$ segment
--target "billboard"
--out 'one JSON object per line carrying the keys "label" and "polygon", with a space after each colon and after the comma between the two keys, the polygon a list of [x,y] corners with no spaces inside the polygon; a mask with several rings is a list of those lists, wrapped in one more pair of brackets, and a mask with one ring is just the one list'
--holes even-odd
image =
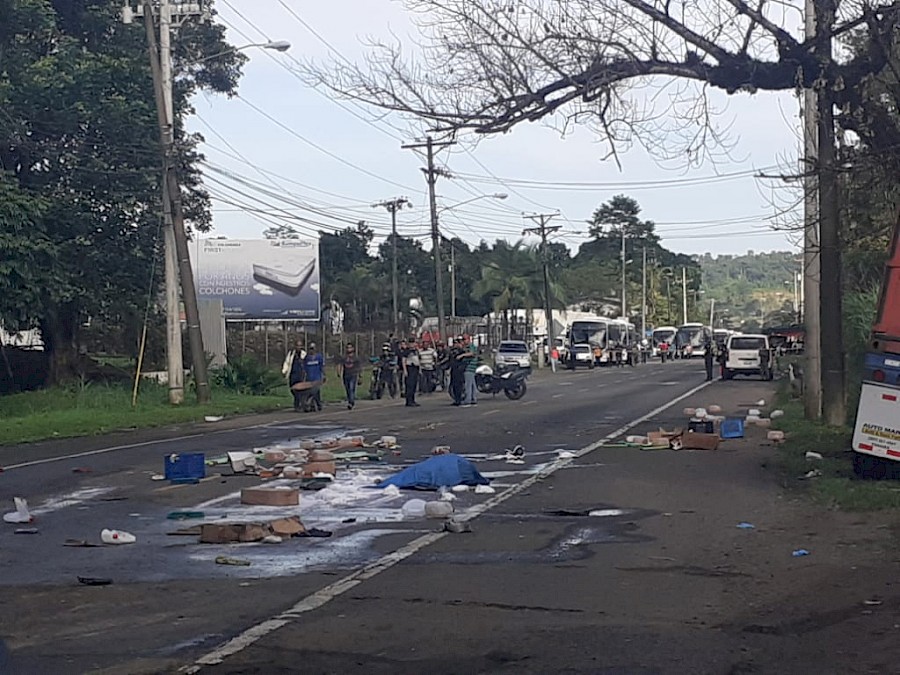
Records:
{"label": "billboard", "polygon": [[232,320],[299,320],[318,321],[320,317],[320,276],[317,241],[294,239],[265,240],[202,239],[197,242],[194,270],[199,300],[223,300],[225,319]]}

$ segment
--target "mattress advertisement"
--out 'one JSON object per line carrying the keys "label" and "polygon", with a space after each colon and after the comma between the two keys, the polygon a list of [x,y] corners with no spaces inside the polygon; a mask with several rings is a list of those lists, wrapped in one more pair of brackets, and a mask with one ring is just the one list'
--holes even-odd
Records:
{"label": "mattress advertisement", "polygon": [[204,239],[197,241],[194,269],[199,300],[223,300],[226,320],[295,320],[318,321],[320,317],[320,276],[317,241],[296,239],[262,240]]}

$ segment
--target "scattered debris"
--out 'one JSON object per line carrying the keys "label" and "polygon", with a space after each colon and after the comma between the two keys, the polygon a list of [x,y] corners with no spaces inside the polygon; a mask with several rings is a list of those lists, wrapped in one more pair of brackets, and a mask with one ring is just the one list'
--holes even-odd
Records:
{"label": "scattered debris", "polygon": [[[669,442],[672,449],[703,450],[716,451],[720,440],[719,436],[713,433],[685,433]],[[680,441],[680,447],[675,449],[674,445],[676,440]]]}
{"label": "scattered debris", "polygon": [[224,416],[205,416],[204,418],[205,422],[212,423],[222,421],[224,418]]}
{"label": "scattered debris", "polygon": [[220,565],[239,566],[243,566],[247,567],[252,565],[250,561],[238,559],[226,556],[219,556],[215,558],[215,563]]}
{"label": "scattered debris", "polygon": [[778,430],[773,430],[768,432],[767,436],[767,440],[778,442],[783,442],[785,439],[785,435],[784,431]]}
{"label": "scattered debris", "polygon": [[17,528],[14,532],[14,534],[25,534],[29,535],[34,534],[39,534],[38,528]]}
{"label": "scattered debris", "polygon": [[781,417],[784,415],[784,411],[779,409],[780,410],[775,410],[771,412],[770,417],[772,419],[776,419]]}
{"label": "scattered debris", "polygon": [[29,523],[33,521],[33,518],[28,508],[27,502],[24,498],[16,497],[14,499],[15,511],[3,515],[4,522],[16,524]]}
{"label": "scattered debris", "polygon": [[485,485],[477,485],[474,490],[476,494],[494,494],[497,490],[489,485],[483,484]]}
{"label": "scattered debris", "polygon": [[331,537],[333,533],[331,531],[327,531],[316,528],[311,528],[302,532],[297,536],[303,537],[307,537],[324,538]]}
{"label": "scattered debris", "polygon": [[72,469],[72,472],[76,474],[86,474],[94,472],[91,468],[87,467],[76,467]]}
{"label": "scattered debris", "polygon": [[404,503],[401,508],[401,511],[404,517],[411,518],[419,518],[425,516],[426,502],[421,499],[411,499]]}
{"label": "scattered debris", "polygon": [[254,452],[242,451],[240,452],[228,452],[227,457],[233,472],[237,474],[256,470],[257,466],[257,458]]}
{"label": "scattered debris", "polygon": [[814,469],[804,474],[803,479],[809,479],[821,477],[823,475],[821,471],[817,469]]}
{"label": "scattered debris", "polygon": [[103,529],[101,532],[101,541],[106,544],[113,545],[118,545],[131,544],[136,542],[136,538],[134,534],[119,530]]}
{"label": "scattered debris", "polygon": [[878,606],[883,604],[883,601],[879,599],[873,599],[875,598],[871,599],[865,600],[863,604],[867,606]]}
{"label": "scattered debris", "polygon": [[218,544],[225,543],[241,543],[258,542],[273,533],[268,525],[260,523],[228,523],[222,524],[215,523],[201,525],[200,543]]}
{"label": "scattered debris", "polygon": [[197,525],[190,527],[184,528],[171,532],[166,533],[169,536],[201,536],[202,526]]}
{"label": "scattered debris", "polygon": [[265,544],[281,544],[283,541],[282,537],[275,535],[269,535],[260,540]]}
{"label": "scattered debris", "polygon": [[707,408],[708,412],[715,415],[718,415],[722,413],[722,409],[721,406],[717,405],[708,405]]}
{"label": "scattered debris", "polygon": [[456,493],[460,493],[469,491],[471,486],[467,485],[456,485],[451,488],[452,492]]}
{"label": "scattered debris", "polygon": [[809,551],[805,549],[798,549],[792,552],[792,557],[802,557],[810,555],[810,551]]}
{"label": "scattered debris", "polygon": [[736,439],[743,438],[745,434],[744,424],[744,419],[733,417],[727,417],[720,423],[720,435],[722,439]]}
{"label": "scattered debris", "polygon": [[342,524],[350,524],[355,523],[357,522],[357,518],[353,517],[349,517],[351,518],[346,518],[342,520]]}
{"label": "scattered debris", "polygon": [[182,454],[174,453],[166,456],[165,461],[164,470],[165,478],[174,484],[196,484],[206,476],[205,454],[201,453],[188,453]]}
{"label": "scattered debris", "polygon": [[283,538],[297,536],[306,530],[298,515],[289,517],[278,519],[269,523],[269,526],[273,534]]}
{"label": "scattered debris", "polygon": [[805,454],[805,459],[810,460],[823,460],[823,455],[817,452],[807,451]]}
{"label": "scattered debris", "polygon": [[167,480],[165,476],[161,474],[154,474],[151,476],[151,480],[156,481],[160,481]]}
{"label": "scattered debris", "polygon": [[471,524],[467,521],[459,521],[451,517],[446,520],[443,526],[443,531],[454,533],[472,533]]}
{"label": "scattered debris", "polygon": [[205,518],[205,513],[202,511],[172,511],[167,516],[167,520],[177,520],[200,519]]}
{"label": "scattered debris", "polygon": [[382,491],[386,496],[393,497],[399,497],[401,493],[399,488],[395,485],[389,485]]}
{"label": "scattered debris", "polygon": [[432,448],[431,454],[436,456],[437,455],[445,455],[450,454],[451,450],[450,446],[443,445],[445,446],[436,446]]}
{"label": "scattered debris", "polygon": [[449,517],[453,512],[453,505],[446,501],[431,501],[425,503],[425,516],[432,519]]}
{"label": "scattered debris", "polygon": [[737,528],[742,529],[755,529],[754,525],[748,522],[742,522],[737,525]]}
{"label": "scattered debris", "polygon": [[441,492],[440,500],[450,502],[457,500],[457,496],[452,492],[448,491]]}
{"label": "scattered debris", "polygon": [[114,582],[109,578],[103,578],[81,577],[77,577],[79,583],[84,585],[93,586],[105,586],[110,585]]}
{"label": "scattered debris", "polygon": [[294,506],[299,505],[299,489],[286,486],[268,486],[266,487],[259,487],[245,488],[241,490],[241,503],[247,505],[278,506]]}
{"label": "scattered debris", "polygon": [[558,459],[572,459],[577,457],[576,453],[570,451],[564,450],[557,450]]}

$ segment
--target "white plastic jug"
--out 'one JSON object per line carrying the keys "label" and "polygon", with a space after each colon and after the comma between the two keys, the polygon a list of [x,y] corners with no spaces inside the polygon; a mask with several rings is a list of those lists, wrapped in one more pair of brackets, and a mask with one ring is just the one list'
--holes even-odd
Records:
{"label": "white plastic jug", "polygon": [[421,499],[412,499],[403,504],[401,510],[404,517],[413,518],[419,518],[425,516],[426,512],[426,502]]}
{"label": "white plastic jug", "polygon": [[135,535],[124,531],[107,529],[103,529],[101,532],[101,539],[105,544],[118,545],[135,543],[136,539]]}
{"label": "white plastic jug", "polygon": [[453,506],[450,502],[444,501],[432,501],[425,504],[425,515],[429,518],[445,518],[449,516],[453,513]]}

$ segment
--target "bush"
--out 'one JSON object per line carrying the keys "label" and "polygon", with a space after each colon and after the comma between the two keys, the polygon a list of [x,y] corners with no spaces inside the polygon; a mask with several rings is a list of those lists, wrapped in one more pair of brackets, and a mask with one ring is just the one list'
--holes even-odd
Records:
{"label": "bush", "polygon": [[250,355],[232,359],[225,367],[214,371],[213,380],[216,384],[226,389],[248,395],[261,396],[269,394],[284,384],[281,373],[270,369],[264,364]]}

